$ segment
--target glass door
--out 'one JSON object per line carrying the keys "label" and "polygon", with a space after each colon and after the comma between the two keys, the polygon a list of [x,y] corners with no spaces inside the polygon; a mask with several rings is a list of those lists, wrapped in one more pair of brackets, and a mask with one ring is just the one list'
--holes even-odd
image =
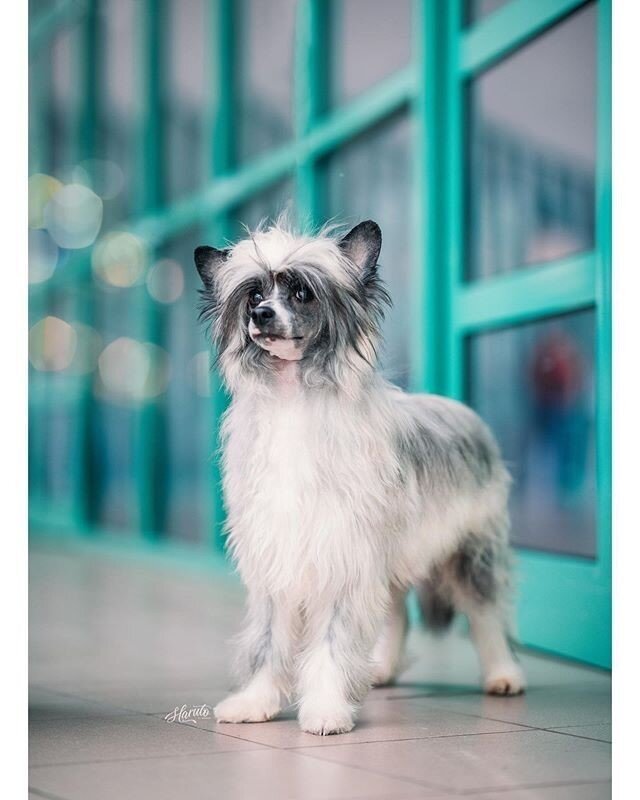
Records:
{"label": "glass door", "polygon": [[447,393],[461,397],[477,409],[495,431],[514,479],[512,498],[512,538],[518,562],[518,636],[523,643],[603,666],[610,666],[610,544],[610,6],[608,0],[538,2],[469,0],[449,3],[448,125],[447,267],[449,296]]}

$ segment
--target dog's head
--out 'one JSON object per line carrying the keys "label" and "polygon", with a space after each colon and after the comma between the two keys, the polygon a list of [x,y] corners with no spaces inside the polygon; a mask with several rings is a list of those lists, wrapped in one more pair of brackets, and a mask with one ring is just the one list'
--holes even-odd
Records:
{"label": "dog's head", "polygon": [[328,382],[339,385],[371,370],[374,365],[380,323],[389,297],[378,276],[377,261],[381,245],[381,231],[375,222],[366,220],[343,237],[325,231],[316,236],[296,235],[281,223],[259,230],[229,249],[221,250],[204,245],[195,250],[195,262],[204,285],[201,317],[209,322],[220,368],[229,387],[233,390],[243,377],[268,378],[278,373],[286,362],[299,361],[300,375],[308,385]]}

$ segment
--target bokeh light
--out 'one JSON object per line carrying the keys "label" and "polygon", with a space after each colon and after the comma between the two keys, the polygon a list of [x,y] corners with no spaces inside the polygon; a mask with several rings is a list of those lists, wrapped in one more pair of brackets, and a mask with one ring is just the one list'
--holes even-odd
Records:
{"label": "bokeh light", "polygon": [[211,397],[211,359],[209,351],[200,351],[190,360],[187,371],[189,382],[196,394],[205,397]]}
{"label": "bokeh light", "polygon": [[68,368],[69,372],[77,375],[90,373],[95,369],[99,355],[103,347],[102,339],[97,330],[90,326],[79,322],[70,323],[76,334],[76,349],[72,360]]}
{"label": "bokeh light", "polygon": [[114,199],[124,188],[125,178],[122,169],[114,162],[102,159],[86,159],[71,169],[70,175],[73,182],[84,185],[91,189],[104,200]]}
{"label": "bokeh light", "polygon": [[95,240],[102,224],[103,208],[102,200],[89,188],[77,183],[72,183],[61,188],[53,194],[45,206],[43,214],[44,225],[58,246],[69,249],[78,249],[90,246]]}
{"label": "bokeh light", "polygon": [[172,303],[179,299],[183,292],[184,288],[184,274],[181,265],[175,261],[170,259],[162,259],[154,264],[147,275],[147,287],[150,295],[157,301],[164,304]]}
{"label": "bokeh light", "polygon": [[129,232],[115,231],[104,236],[97,244],[92,253],[92,263],[95,274],[105,283],[112,286],[124,288],[132,286],[140,281],[145,269],[147,258],[146,249],[142,241]]}
{"label": "bokeh light", "polygon": [[29,332],[29,360],[35,369],[43,371],[62,371],[70,365],[75,355],[77,344],[77,334],[73,327],[62,319],[52,316],[47,316],[33,325]]}
{"label": "bokeh light", "polygon": [[28,180],[28,211],[29,227],[33,229],[38,229],[44,227],[44,211],[46,206],[53,197],[63,186],[62,182],[51,176],[41,173],[37,173],[30,176]]}
{"label": "bokeh light", "polygon": [[138,403],[158,396],[166,390],[170,375],[169,357],[165,350],[155,345],[138,341],[127,337],[120,337],[105,347],[98,360],[101,393],[109,400],[122,403]]}
{"label": "bokeh light", "polygon": [[29,276],[29,283],[34,284],[43,282],[49,279],[53,274],[57,265],[59,252],[58,248],[49,235],[47,231],[40,229],[29,230],[28,244]]}

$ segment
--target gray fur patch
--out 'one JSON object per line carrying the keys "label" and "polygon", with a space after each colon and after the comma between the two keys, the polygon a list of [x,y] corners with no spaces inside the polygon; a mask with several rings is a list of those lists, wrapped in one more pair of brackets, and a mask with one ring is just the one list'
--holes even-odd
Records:
{"label": "gray fur patch", "polygon": [[426,580],[416,587],[416,593],[419,605],[423,618],[429,629],[435,632],[442,632],[449,627],[455,615],[455,609],[451,600],[442,591],[442,587],[438,586],[438,582],[434,580]]}
{"label": "gray fur patch", "polygon": [[261,622],[261,627],[260,634],[253,640],[248,656],[249,668],[250,674],[256,674],[267,661],[272,653],[272,637],[273,603],[270,597],[266,602],[264,612],[264,618]]}
{"label": "gray fur patch", "polygon": [[497,587],[495,575],[495,560],[494,549],[490,543],[470,534],[453,558],[452,562],[455,576],[462,588],[469,592],[479,601],[490,602],[495,600],[497,592]]}

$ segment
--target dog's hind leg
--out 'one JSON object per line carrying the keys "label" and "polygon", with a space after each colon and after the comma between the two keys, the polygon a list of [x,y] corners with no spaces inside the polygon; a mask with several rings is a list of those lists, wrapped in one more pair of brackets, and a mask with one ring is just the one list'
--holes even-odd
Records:
{"label": "dog's hind leg", "polygon": [[378,637],[373,653],[374,670],[373,675],[373,685],[378,686],[387,685],[393,682],[402,668],[404,648],[408,627],[408,617],[405,600],[406,590],[394,586],[391,592],[391,603],[381,632]]}
{"label": "dog's hind leg", "polygon": [[514,695],[521,693],[525,687],[525,677],[513,654],[508,640],[509,622],[509,557],[504,524],[491,525],[483,534],[469,534],[447,566],[448,579],[450,580],[455,607],[467,615],[471,632],[479,657],[483,673],[485,691],[489,694]]}
{"label": "dog's hind leg", "polygon": [[219,722],[235,723],[267,721],[277,715],[290,691],[291,665],[296,634],[297,610],[289,607],[282,601],[257,593],[252,593],[249,598],[249,608],[246,628],[242,636],[241,660],[240,669],[247,675],[242,689],[216,705],[213,713]]}

